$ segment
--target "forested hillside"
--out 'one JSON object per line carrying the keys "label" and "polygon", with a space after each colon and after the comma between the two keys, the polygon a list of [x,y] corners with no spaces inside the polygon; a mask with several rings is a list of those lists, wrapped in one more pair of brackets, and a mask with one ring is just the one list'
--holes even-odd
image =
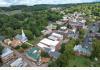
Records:
{"label": "forested hillside", "polygon": [[[77,4],[65,5],[67,4],[63,5],[37,5],[30,7],[22,5],[24,6],[13,6],[4,8],[0,8],[3,12],[0,12],[0,34],[4,35],[8,37],[11,37],[15,35],[17,33],[15,32],[19,32],[16,30],[23,28],[25,30],[27,30],[25,31],[33,36],[31,37],[35,36],[39,36],[41,35],[40,33],[43,28],[44,30],[44,28],[48,23],[48,21],[55,21],[62,18],[63,14],[59,13],[62,11],[64,11],[65,14],[71,13],[76,11],[80,12],[84,12],[86,14],[87,18],[87,24],[93,22],[93,20],[96,21],[94,20],[98,20],[100,19],[99,15],[100,17],[100,3],[92,3],[88,4]],[[52,11],[51,8],[55,8],[56,7],[60,9],[56,11]],[[46,8],[48,9],[40,10],[44,8]],[[36,11],[36,9],[39,9],[39,11]]]}

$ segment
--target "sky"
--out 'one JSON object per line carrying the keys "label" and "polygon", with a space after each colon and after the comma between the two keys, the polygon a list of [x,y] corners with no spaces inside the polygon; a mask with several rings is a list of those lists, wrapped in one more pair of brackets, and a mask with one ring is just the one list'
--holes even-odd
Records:
{"label": "sky", "polygon": [[0,6],[3,7],[14,5],[26,5],[30,6],[38,4],[63,4],[76,3],[80,3],[91,2],[95,2],[99,1],[100,3],[100,0],[0,0]]}

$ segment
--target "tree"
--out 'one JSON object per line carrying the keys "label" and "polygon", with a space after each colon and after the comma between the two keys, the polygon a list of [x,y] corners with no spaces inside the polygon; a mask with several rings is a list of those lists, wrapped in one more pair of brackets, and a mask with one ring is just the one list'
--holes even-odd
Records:
{"label": "tree", "polygon": [[65,44],[62,44],[61,47],[60,51],[62,54],[65,50]]}
{"label": "tree", "polygon": [[82,43],[85,33],[84,29],[79,29],[79,38]]}
{"label": "tree", "polygon": [[[3,48],[0,44],[0,56],[1,54],[2,56],[2,52]],[[0,67],[2,64],[1,56],[0,57]]]}
{"label": "tree", "polygon": [[96,39],[94,39],[93,43],[94,51],[93,52],[93,56],[96,57],[100,58],[100,40]]}

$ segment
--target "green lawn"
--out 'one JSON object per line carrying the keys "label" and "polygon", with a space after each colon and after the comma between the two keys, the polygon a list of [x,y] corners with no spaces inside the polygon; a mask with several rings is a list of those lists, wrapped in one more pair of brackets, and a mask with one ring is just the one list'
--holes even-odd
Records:
{"label": "green lawn", "polygon": [[33,40],[28,40],[28,43],[35,45],[34,46],[38,43],[39,43],[42,38],[43,40],[43,36],[42,35],[39,37],[37,37]]}
{"label": "green lawn", "polygon": [[68,60],[68,66],[71,67],[89,67],[91,62],[88,58],[83,57],[79,56],[74,56]]}

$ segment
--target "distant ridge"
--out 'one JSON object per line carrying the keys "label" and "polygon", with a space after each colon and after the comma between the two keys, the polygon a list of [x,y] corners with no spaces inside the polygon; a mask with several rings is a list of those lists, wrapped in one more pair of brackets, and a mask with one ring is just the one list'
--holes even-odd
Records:
{"label": "distant ridge", "polygon": [[13,5],[9,7],[0,7],[0,11],[3,10],[3,11],[7,11],[18,10],[22,10],[22,9],[31,11],[36,10],[44,10],[49,8],[58,7],[63,7],[64,9],[64,7],[68,8],[68,7],[84,4],[82,5],[86,4],[90,4],[91,6],[91,4],[100,3],[100,2],[91,2],[87,3],[79,3],[65,4],[39,4],[31,6],[23,5]]}

